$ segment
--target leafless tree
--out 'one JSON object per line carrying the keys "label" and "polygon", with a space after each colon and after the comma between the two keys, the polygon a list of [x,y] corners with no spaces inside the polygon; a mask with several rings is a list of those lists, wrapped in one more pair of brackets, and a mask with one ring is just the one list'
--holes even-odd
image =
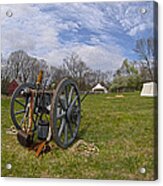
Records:
{"label": "leafless tree", "polygon": [[75,80],[76,80],[80,89],[84,89],[86,83],[86,79],[84,78],[88,77],[86,75],[90,70],[89,66],[88,68],[85,62],[80,58],[78,54],[72,53],[70,57],[66,57],[66,58],[62,60],[64,61],[63,68],[64,69],[68,71],[68,75],[74,79]]}
{"label": "leafless tree", "polygon": [[157,53],[156,42],[154,38],[150,37],[151,38],[143,39],[145,38],[137,40],[136,43],[134,51],[137,53],[140,58],[142,67],[146,68],[149,74],[150,80],[154,81],[153,80],[155,79],[155,74],[157,67]]}
{"label": "leafless tree", "polygon": [[48,66],[45,60],[41,59],[38,59],[34,57],[29,56],[27,53],[22,50],[17,51],[13,52],[12,52],[9,57],[7,63],[6,67],[10,72],[10,78],[13,79],[18,79],[21,83],[29,81],[35,82],[37,78],[37,76],[40,70],[43,69],[44,71],[44,77],[46,78],[48,75]]}
{"label": "leafless tree", "polygon": [[3,69],[2,75],[5,77],[8,74],[9,79],[17,79],[21,82],[23,83],[28,81],[32,82],[36,82],[38,73],[42,69],[44,72],[44,77],[43,81],[48,78],[53,84],[57,85],[59,81],[65,77],[69,77],[74,79],[77,83],[79,87],[80,90],[84,90],[89,89],[93,86],[99,82],[103,84],[108,85],[107,84],[111,78],[111,72],[107,71],[108,72],[103,72],[99,70],[94,70],[90,69],[87,65],[81,58],[78,54],[73,53],[69,56],[64,59],[63,60],[63,64],[59,66],[52,66],[48,65],[46,61],[43,59],[39,59],[35,57],[30,56],[25,52],[23,50],[19,50],[11,53]]}

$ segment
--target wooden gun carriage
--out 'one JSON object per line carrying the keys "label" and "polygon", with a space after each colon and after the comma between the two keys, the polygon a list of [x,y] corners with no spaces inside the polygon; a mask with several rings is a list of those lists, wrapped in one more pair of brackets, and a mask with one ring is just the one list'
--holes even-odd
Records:
{"label": "wooden gun carriage", "polygon": [[11,103],[11,108],[10,112],[11,114],[11,118],[17,130],[18,130],[17,137],[20,144],[24,146],[29,147],[38,139],[42,141],[38,149],[37,156],[41,151],[41,150],[45,144],[53,139],[57,145],[63,148],[67,148],[73,143],[76,138],[78,131],[80,123],[81,113],[81,103],[80,96],[78,88],[76,84],[72,79],[64,78],[57,86],[56,90],[47,90],[46,87],[42,87],[42,81],[43,71],[40,71],[37,80],[36,84],[29,83],[25,83],[19,86],[14,92],[12,96]]}

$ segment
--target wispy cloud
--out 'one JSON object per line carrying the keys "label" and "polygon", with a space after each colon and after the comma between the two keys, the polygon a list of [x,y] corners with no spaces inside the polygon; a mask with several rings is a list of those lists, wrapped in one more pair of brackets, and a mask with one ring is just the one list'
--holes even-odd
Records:
{"label": "wispy cloud", "polygon": [[[4,55],[7,55],[14,50],[23,49],[32,55],[45,58],[50,64],[59,65],[62,63],[64,57],[71,54],[71,52],[77,52],[89,66],[95,69],[108,70],[113,70],[120,66],[120,65],[125,57],[134,58],[132,50],[134,46],[134,41],[139,37],[147,33],[150,34],[153,32],[153,2],[135,2],[131,3],[127,2],[106,2],[104,3],[71,3],[67,4],[63,3],[61,4],[33,4],[11,5],[1,5],[1,20],[2,42],[2,51]],[[13,13],[13,17],[7,17],[5,13],[10,9]],[[144,15],[140,13],[140,8],[144,8],[148,10]]]}

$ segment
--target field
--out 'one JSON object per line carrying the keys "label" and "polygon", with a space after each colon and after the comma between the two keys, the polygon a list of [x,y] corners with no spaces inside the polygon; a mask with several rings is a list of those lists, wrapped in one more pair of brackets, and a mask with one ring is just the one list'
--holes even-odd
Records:
{"label": "field", "polygon": [[[10,98],[2,96],[1,103],[2,158],[2,176],[29,177],[66,178],[108,179],[153,180],[155,179],[155,153],[154,149],[155,145],[155,138],[154,133],[156,128],[156,122],[154,125],[154,98],[140,97],[138,92],[134,93],[126,93],[121,96],[117,97],[116,94],[109,94],[89,95],[82,104],[82,118],[78,138],[72,146],[66,150],[57,147],[53,141],[50,143],[51,151],[45,154],[42,154],[39,158],[35,158],[35,152],[20,146],[16,139],[16,135],[6,133],[7,130],[13,125],[9,115],[9,110]],[[7,163],[12,163],[12,169],[8,170],[6,168]],[[144,167],[147,171],[142,175],[139,170]]]}

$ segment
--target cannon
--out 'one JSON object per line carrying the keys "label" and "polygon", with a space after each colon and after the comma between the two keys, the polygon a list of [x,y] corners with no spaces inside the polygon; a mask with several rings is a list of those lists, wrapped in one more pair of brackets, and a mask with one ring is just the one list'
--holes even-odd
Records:
{"label": "cannon", "polygon": [[81,115],[81,102],[79,90],[74,80],[67,78],[62,79],[54,90],[48,89],[47,90],[46,85],[42,86],[43,72],[44,71],[40,71],[36,83],[26,83],[22,84],[16,88],[12,96],[11,102],[10,109],[11,118],[17,130],[17,138],[20,144],[26,147],[29,147],[33,145],[35,140],[41,142],[39,146],[37,156],[48,141],[54,140],[56,144],[60,147],[65,149],[69,147],[75,140],[77,136],[80,123]]}

